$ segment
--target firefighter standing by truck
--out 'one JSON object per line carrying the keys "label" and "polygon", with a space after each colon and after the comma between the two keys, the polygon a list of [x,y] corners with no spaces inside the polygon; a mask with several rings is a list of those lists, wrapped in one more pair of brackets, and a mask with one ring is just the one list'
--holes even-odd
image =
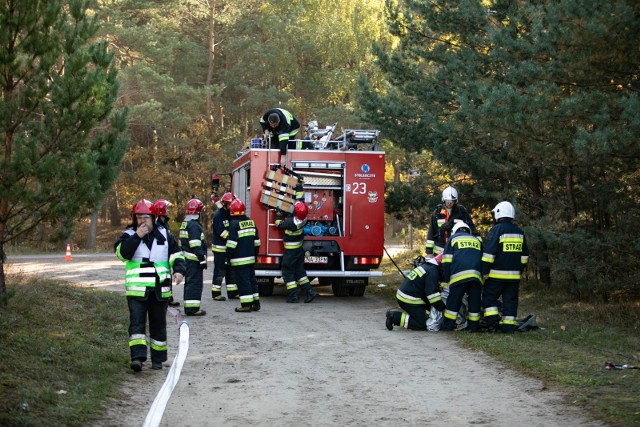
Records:
{"label": "firefighter standing by truck", "polygon": [[282,275],[288,294],[287,303],[296,303],[299,301],[298,290],[298,285],[306,292],[305,303],[310,303],[317,296],[317,292],[313,290],[304,267],[304,251],[303,247],[304,239],[304,228],[307,222],[306,219],[308,213],[308,209],[305,203],[298,201],[294,203],[294,214],[282,219],[282,211],[278,212],[278,216],[276,220],[276,226],[284,232],[283,240],[284,248],[284,253],[282,259]]}
{"label": "firefighter standing by truck", "polygon": [[231,268],[237,280],[241,306],[235,308],[235,312],[244,312],[259,311],[261,307],[260,302],[258,285],[255,274],[256,255],[261,244],[255,222],[245,215],[246,210],[245,205],[241,200],[236,199],[231,202],[230,207],[231,220],[229,228],[229,233],[226,244],[227,261]]}
{"label": "firefighter standing by truck", "polygon": [[147,316],[149,320],[150,350],[152,369],[162,369],[162,363],[167,360],[167,338],[166,319],[167,303],[172,294],[172,273],[176,284],[182,282],[185,272],[184,258],[178,244],[170,233],[161,227],[154,227],[155,218],[150,201],[142,199],[133,208],[133,226],[126,229],[115,244],[116,253],[119,259],[125,263],[125,289],[130,317],[129,330],[130,368],[136,372],[141,371],[143,363],[147,358],[146,324]]}
{"label": "firefighter standing by truck", "polygon": [[444,312],[444,320],[441,330],[450,331],[455,329],[457,317],[462,304],[463,296],[468,295],[468,310],[467,318],[469,331],[474,332],[478,330],[480,317],[482,288],[483,280],[481,273],[482,244],[480,240],[471,234],[470,226],[463,222],[458,222],[452,229],[452,235],[445,247],[442,261],[444,273],[444,282],[448,283],[449,294],[446,300],[446,308]]}
{"label": "firefighter standing by truck", "polygon": [[398,305],[405,311],[389,310],[386,314],[386,326],[388,330],[393,330],[394,325],[413,330],[427,330],[428,311],[433,307],[440,313],[446,308],[439,291],[442,277],[441,264],[442,254],[434,258],[429,258],[409,272],[396,294]]}
{"label": "firefighter standing by truck", "polygon": [[206,315],[206,311],[201,309],[201,300],[203,288],[203,270],[207,268],[207,245],[203,230],[199,221],[200,215],[204,207],[203,201],[194,198],[187,201],[185,212],[186,216],[180,227],[179,236],[186,263],[186,275],[184,291],[184,304],[185,314],[189,316],[202,316]]}
{"label": "firefighter standing by truck", "polygon": [[[519,327],[516,320],[519,296],[519,284],[522,273],[528,262],[529,253],[524,232],[513,221],[515,217],[515,209],[511,203],[503,200],[492,210],[496,223],[489,232],[484,248],[482,258],[482,271],[486,278],[482,299],[482,306],[484,310],[484,319],[487,330],[495,330],[499,323],[503,333],[512,333]],[[499,319],[498,298],[502,296],[502,320]]]}
{"label": "firefighter standing by truck", "polygon": [[220,207],[213,217],[212,222],[213,233],[212,240],[212,247],[214,267],[211,292],[212,298],[216,301],[225,301],[226,299],[222,294],[222,283],[224,278],[228,298],[233,299],[238,298],[238,288],[231,268],[227,268],[226,257],[226,244],[229,233],[229,226],[231,218],[230,211],[230,204],[235,198],[231,192],[225,192],[220,200]]}
{"label": "firefighter standing by truck", "polygon": [[450,185],[442,191],[442,204],[438,204],[431,217],[430,222],[425,250],[428,257],[437,255],[442,253],[453,228],[456,223],[463,222],[467,224],[470,229],[472,235],[480,237],[474,225],[470,215],[464,206],[458,204],[458,191]]}
{"label": "firefighter standing by truck", "polygon": [[[170,233],[169,224],[170,219],[168,215],[168,209],[172,206],[171,202],[165,199],[158,199],[153,203],[152,210],[156,216],[156,224],[162,227],[166,230],[168,234]],[[179,302],[175,301],[173,295],[172,295],[168,301],[168,305],[174,307],[180,306]]]}
{"label": "firefighter standing by truck", "polygon": [[280,165],[286,167],[287,148],[290,139],[294,139],[300,128],[300,124],[296,118],[289,111],[279,108],[267,110],[260,119],[260,123],[263,130],[266,134],[270,134],[278,140],[280,152]]}

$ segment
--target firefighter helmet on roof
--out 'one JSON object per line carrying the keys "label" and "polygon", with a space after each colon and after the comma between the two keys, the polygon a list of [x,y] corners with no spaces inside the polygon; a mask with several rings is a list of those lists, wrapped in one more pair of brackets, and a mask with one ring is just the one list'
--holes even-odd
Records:
{"label": "firefighter helmet on roof", "polygon": [[153,203],[152,210],[156,216],[166,216],[168,212],[168,208],[172,206],[172,203],[165,199],[158,199]]}
{"label": "firefighter helmet on roof", "polygon": [[443,202],[450,201],[457,202],[458,200],[458,193],[456,189],[451,186],[449,186],[443,190],[442,195],[442,200]]}
{"label": "firefighter helmet on roof", "polygon": [[238,199],[235,199],[231,202],[230,207],[230,214],[233,216],[237,216],[244,215],[246,210],[245,205],[242,201]]}
{"label": "firefighter helmet on roof", "polygon": [[198,199],[192,199],[188,201],[186,205],[185,214],[199,215],[201,212],[205,207],[203,203]]}
{"label": "firefighter helmet on roof", "polygon": [[515,210],[513,206],[510,202],[504,201],[499,203],[498,203],[492,211],[496,220],[503,218],[508,218],[515,219]]}
{"label": "firefighter helmet on roof", "polygon": [[306,204],[300,201],[297,201],[294,205],[294,214],[297,219],[301,221],[305,219],[306,219],[308,212],[308,208]]}
{"label": "firefighter helmet on roof", "polygon": [[131,212],[135,215],[154,215],[152,208],[153,205],[149,200],[145,199],[141,199],[141,200],[137,202],[134,206]]}
{"label": "firefighter helmet on roof", "polygon": [[455,224],[452,229],[452,233],[451,234],[453,235],[458,231],[462,229],[465,232],[470,233],[470,227],[464,222],[460,221]]}

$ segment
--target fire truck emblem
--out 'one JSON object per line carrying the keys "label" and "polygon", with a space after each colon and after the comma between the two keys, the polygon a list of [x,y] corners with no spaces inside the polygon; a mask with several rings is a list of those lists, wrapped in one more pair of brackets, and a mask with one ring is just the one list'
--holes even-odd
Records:
{"label": "fire truck emblem", "polygon": [[375,191],[372,191],[368,192],[368,201],[371,203],[376,203],[378,199],[378,193]]}
{"label": "fire truck emblem", "polygon": [[361,167],[361,171],[366,174],[367,172],[368,174],[370,170],[370,166],[367,164],[363,164]]}

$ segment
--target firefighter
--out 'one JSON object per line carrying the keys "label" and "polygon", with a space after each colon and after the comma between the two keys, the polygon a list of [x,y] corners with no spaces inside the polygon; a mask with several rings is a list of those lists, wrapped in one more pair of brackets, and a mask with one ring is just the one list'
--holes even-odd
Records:
{"label": "firefighter", "polygon": [[152,208],[156,216],[156,223],[168,230],[169,230],[169,223],[170,219],[168,216],[168,209],[172,206],[172,203],[165,199],[158,199],[153,203]]}
{"label": "firefighter", "polygon": [[[484,321],[488,330],[495,330],[499,324],[503,333],[512,333],[519,327],[516,320],[519,296],[519,285],[522,273],[528,262],[529,253],[524,232],[513,221],[515,217],[515,209],[511,203],[504,201],[497,204],[492,211],[496,222],[488,234],[482,257],[482,271],[486,281],[483,291],[482,304],[484,311]],[[502,296],[502,319],[500,319],[498,307],[498,300]]]}
{"label": "firefighter", "polygon": [[231,192],[225,192],[220,200],[220,207],[217,212],[213,215],[212,224],[213,232],[211,249],[213,253],[214,269],[211,292],[212,298],[216,301],[225,301],[226,299],[222,294],[222,285],[223,279],[225,280],[227,295],[230,299],[234,299],[238,298],[238,288],[231,268],[227,268],[226,261],[226,244],[229,231],[228,231],[231,218],[229,206],[235,197]]}
{"label": "firefighter", "polygon": [[480,238],[470,215],[464,206],[458,204],[458,191],[450,185],[442,191],[442,204],[438,204],[431,217],[430,222],[425,250],[428,257],[437,255],[442,252],[454,225],[459,222],[463,222],[467,224],[474,236]]}
{"label": "firefighter", "polygon": [[255,267],[256,255],[260,245],[260,241],[257,229],[253,220],[246,216],[245,204],[240,199],[234,199],[230,205],[230,212],[231,218],[226,245],[226,253],[228,262],[237,280],[241,306],[235,308],[235,312],[243,312],[260,311],[260,304],[258,284],[255,275]]}
{"label": "firefighter", "polygon": [[186,205],[184,221],[181,223],[179,232],[181,246],[183,251],[186,263],[186,277],[184,291],[184,304],[185,314],[189,316],[202,316],[206,315],[206,311],[201,309],[201,299],[203,287],[203,270],[207,268],[207,244],[202,227],[199,221],[200,215],[205,206],[202,201],[194,198],[189,200]]}
{"label": "firefighter", "polygon": [[276,226],[284,232],[283,238],[284,252],[282,259],[282,275],[288,294],[287,303],[296,303],[299,301],[298,292],[298,285],[306,292],[305,303],[311,303],[318,293],[312,289],[311,285],[304,267],[304,251],[303,247],[304,239],[304,228],[307,222],[306,219],[308,212],[308,208],[305,203],[298,201],[294,205],[294,213],[282,220],[282,211],[279,212],[276,220]]}
{"label": "firefighter", "polygon": [[[168,215],[168,210],[172,205],[172,203],[165,199],[159,199],[154,202],[152,206],[152,210],[156,218],[156,225],[162,227],[170,234],[169,223],[170,219]],[[180,306],[179,302],[175,301],[173,295],[172,295],[168,301],[168,305],[174,307]]]}
{"label": "firefighter", "polygon": [[129,330],[130,367],[135,372],[141,371],[143,363],[147,358],[146,323],[148,316],[151,353],[152,369],[162,369],[162,363],[167,360],[167,337],[166,320],[167,302],[172,294],[172,269],[173,279],[177,285],[183,281],[186,267],[182,253],[176,240],[163,227],[154,227],[155,220],[150,201],[142,199],[134,207],[133,212],[135,216],[133,227],[126,229],[115,244],[117,257],[125,263],[125,294],[127,298],[130,319]]}
{"label": "firefighter", "polygon": [[393,330],[394,325],[413,330],[427,330],[428,313],[432,307],[441,312],[446,308],[440,293],[440,284],[442,277],[441,263],[442,255],[433,258],[429,258],[415,267],[406,277],[396,294],[398,305],[405,311],[389,310],[386,314],[386,326],[388,330]]}
{"label": "firefighter", "polygon": [[296,118],[288,111],[280,108],[276,108],[266,111],[260,119],[261,126],[267,137],[269,133],[278,140],[280,152],[280,158],[279,162],[281,166],[286,167],[287,148],[290,139],[294,139],[300,128],[300,124]]}
{"label": "firefighter", "polygon": [[470,226],[463,222],[457,222],[453,228],[451,237],[445,247],[442,261],[444,273],[444,282],[448,284],[449,295],[446,300],[442,330],[450,331],[455,329],[457,319],[464,295],[468,295],[468,308],[467,319],[469,332],[477,332],[479,324],[481,307],[481,300],[483,279],[481,273],[482,244],[480,240],[471,234]]}

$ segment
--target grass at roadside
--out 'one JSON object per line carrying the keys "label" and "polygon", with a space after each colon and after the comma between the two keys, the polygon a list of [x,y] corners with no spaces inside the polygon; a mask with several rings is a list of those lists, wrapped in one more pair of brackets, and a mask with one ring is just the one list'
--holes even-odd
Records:
{"label": "grass at roadside", "polygon": [[90,420],[104,411],[104,403],[110,397],[114,397],[127,372],[128,354],[126,347],[128,313],[123,296],[104,291],[80,288],[40,279],[15,278],[10,276],[8,280],[8,291],[11,296],[6,307],[0,307],[0,426],[80,426],[90,424]]}
{"label": "grass at roadside", "polygon": [[[574,301],[572,297],[557,289],[551,290],[525,283],[522,287],[520,301],[519,318],[534,313],[541,330],[508,335],[483,333],[479,334],[458,333],[452,334],[462,345],[475,350],[482,351],[520,372],[541,379],[547,388],[565,393],[572,402],[583,407],[592,416],[615,426],[640,426],[640,369],[608,370],[604,368],[605,362],[640,366],[640,301],[622,298],[605,303],[598,301],[590,303]],[[388,286],[381,289],[374,286],[369,286],[371,292],[389,300],[390,305],[395,305],[395,292],[403,278],[386,256],[382,266],[384,276],[378,281]],[[402,270],[410,269],[412,259],[419,254],[406,252],[393,259]]]}

